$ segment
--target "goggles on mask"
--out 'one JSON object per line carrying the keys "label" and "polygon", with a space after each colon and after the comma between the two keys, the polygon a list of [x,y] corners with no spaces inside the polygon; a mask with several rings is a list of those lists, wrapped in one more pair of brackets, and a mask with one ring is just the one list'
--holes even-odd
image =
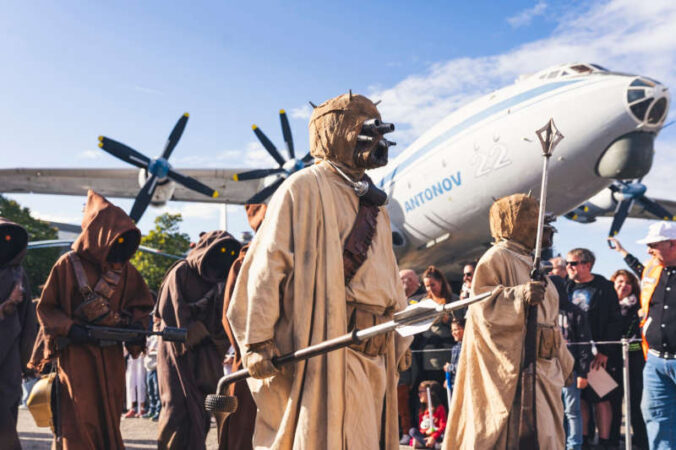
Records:
{"label": "goggles on mask", "polygon": [[397,144],[384,138],[385,134],[393,132],[395,128],[394,124],[380,121],[379,119],[374,118],[365,121],[358,136],[354,154],[354,162],[357,168],[371,169],[384,166],[388,163],[388,151],[390,146]]}

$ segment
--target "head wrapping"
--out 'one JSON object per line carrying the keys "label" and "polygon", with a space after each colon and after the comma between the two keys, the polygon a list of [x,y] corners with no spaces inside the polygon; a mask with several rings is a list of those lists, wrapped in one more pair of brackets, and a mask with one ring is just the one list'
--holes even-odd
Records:
{"label": "head wrapping", "polygon": [[530,250],[534,249],[536,242],[538,215],[539,206],[537,201],[531,197],[524,194],[515,194],[502,198],[494,202],[490,209],[489,218],[491,234],[496,241],[503,239],[512,240],[517,242],[525,246]]}
{"label": "head wrapping", "polygon": [[380,120],[380,115],[374,103],[364,96],[353,94],[344,94],[324,102],[314,109],[309,125],[310,143],[310,152],[315,158],[326,159],[339,164],[353,172],[363,173],[364,169],[356,166],[354,159],[354,154],[358,136],[365,120],[376,118]]}

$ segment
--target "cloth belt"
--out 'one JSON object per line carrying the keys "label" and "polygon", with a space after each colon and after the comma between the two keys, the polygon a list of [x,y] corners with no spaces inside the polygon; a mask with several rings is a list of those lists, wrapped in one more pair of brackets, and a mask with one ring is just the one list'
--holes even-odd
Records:
{"label": "cloth belt", "polygon": [[665,359],[676,359],[676,353],[662,352],[649,348],[648,353],[660,358]]}
{"label": "cloth belt", "polygon": [[[361,330],[381,324],[392,319],[394,312],[394,307],[388,307],[386,308],[372,305],[362,304],[354,302],[347,302],[347,311],[348,331],[352,331],[355,329]],[[352,344],[349,347],[368,356],[378,356],[386,353],[392,336],[392,332],[374,336],[361,342]]]}

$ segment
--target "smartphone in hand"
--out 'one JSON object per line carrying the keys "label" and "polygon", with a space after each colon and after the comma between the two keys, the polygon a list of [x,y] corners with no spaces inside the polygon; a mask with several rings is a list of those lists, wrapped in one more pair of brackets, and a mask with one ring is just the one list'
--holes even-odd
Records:
{"label": "smartphone in hand", "polygon": [[610,238],[608,238],[607,241],[607,243],[610,249],[616,249],[616,246],[614,241]]}

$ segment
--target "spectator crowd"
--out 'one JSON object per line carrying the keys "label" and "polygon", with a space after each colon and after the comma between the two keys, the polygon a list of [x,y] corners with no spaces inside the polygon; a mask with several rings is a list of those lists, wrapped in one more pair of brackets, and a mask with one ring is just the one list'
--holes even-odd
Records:
{"label": "spectator crowd", "polygon": [[[559,296],[559,328],[575,361],[573,376],[562,392],[567,449],[619,449],[624,439],[621,429],[623,424],[631,430],[633,448],[642,449],[673,448],[676,438],[676,315],[676,297],[672,292],[676,285],[676,226],[660,221],[651,226],[647,237],[639,242],[646,245],[651,260],[645,267],[637,257],[627,252],[616,238],[609,238],[609,245],[622,256],[628,268],[618,268],[609,279],[593,271],[597,257],[589,249],[577,248],[550,259],[551,267],[548,279],[557,289]],[[460,353],[465,322],[464,313],[440,317],[430,329],[416,336],[412,345],[413,363],[400,377],[398,391],[401,444],[419,448],[441,448]],[[464,265],[458,297],[442,273],[434,266],[427,267],[421,278],[411,269],[400,270],[400,276],[410,305],[428,298],[442,304],[470,297],[475,263]],[[623,367],[626,363],[629,372],[630,422],[625,424]],[[628,359],[623,361],[621,342],[625,338],[629,345]],[[610,383],[590,383],[590,379],[597,380],[609,375]]]}

